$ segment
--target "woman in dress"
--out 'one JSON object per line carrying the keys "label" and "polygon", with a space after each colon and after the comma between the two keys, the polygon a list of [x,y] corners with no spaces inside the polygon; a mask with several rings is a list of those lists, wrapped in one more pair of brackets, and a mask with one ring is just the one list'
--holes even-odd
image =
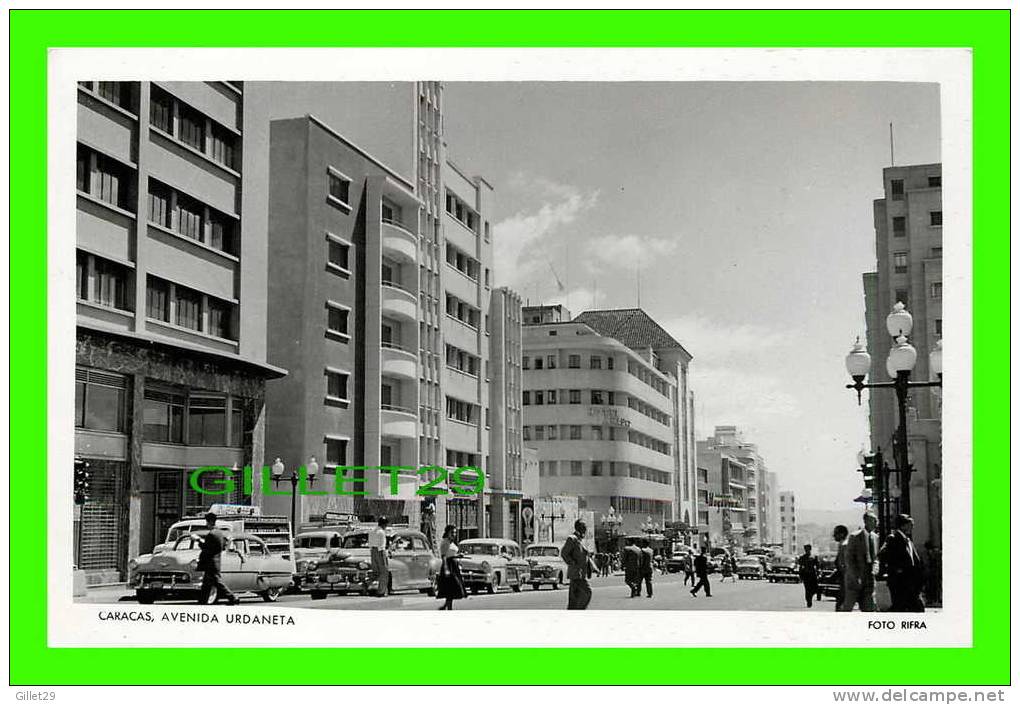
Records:
{"label": "woman in dress", "polygon": [[453,610],[453,600],[465,598],[467,594],[463,582],[458,561],[456,560],[459,550],[455,543],[457,531],[455,525],[447,525],[444,530],[439,551],[442,562],[437,583],[437,597],[446,600],[439,610]]}

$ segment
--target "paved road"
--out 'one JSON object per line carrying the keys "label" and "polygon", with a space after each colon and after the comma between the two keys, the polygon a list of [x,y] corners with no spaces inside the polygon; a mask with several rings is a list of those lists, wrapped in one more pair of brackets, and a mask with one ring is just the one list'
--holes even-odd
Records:
{"label": "paved road", "polygon": [[[718,575],[711,578],[713,597],[691,596],[680,575],[655,576],[653,597],[629,598],[629,589],[623,582],[622,575],[592,580],[593,596],[589,609],[700,610],[734,610],[777,611],[804,610],[803,589],[800,584],[771,584],[766,581],[744,581],[720,583]],[[339,610],[414,610],[437,609],[440,601],[420,594],[404,594],[385,598],[354,596],[331,596],[324,600],[312,601],[307,595],[283,595],[276,604],[292,607]],[[537,591],[527,588],[520,593],[501,593],[494,595],[475,595],[455,603],[455,610],[515,609],[530,610],[565,609],[567,598],[566,587],[554,590],[546,586]],[[94,590],[78,602],[97,603],[113,603],[133,600],[133,592],[119,588]],[[819,605],[812,609],[830,611],[835,608],[833,598],[827,598]],[[265,604],[259,597],[244,596],[242,604]]]}

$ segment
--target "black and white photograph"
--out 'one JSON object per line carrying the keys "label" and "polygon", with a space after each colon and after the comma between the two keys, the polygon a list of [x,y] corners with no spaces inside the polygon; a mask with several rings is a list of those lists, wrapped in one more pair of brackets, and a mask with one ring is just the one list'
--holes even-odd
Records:
{"label": "black and white photograph", "polygon": [[[966,65],[950,52],[901,52],[917,79],[879,73],[892,63],[876,51],[871,78],[856,76],[869,61],[831,51],[800,81],[793,74],[811,62],[796,52],[699,59],[701,69],[668,70],[638,52],[614,75],[577,77],[567,49],[544,77],[493,59],[491,79],[450,69],[462,56],[414,70],[406,56],[386,79],[359,65],[349,78],[326,79],[298,55],[291,75],[226,63],[214,77],[198,51],[180,71],[146,53],[63,62],[59,97],[65,134],[51,158],[65,176],[51,196],[66,228],[50,240],[59,257],[65,342],[53,384],[67,400],[57,426],[74,479],[55,492],[67,605],[90,610],[60,626],[68,642],[88,640],[90,629],[148,630],[140,642],[161,644],[160,621],[280,625],[253,638],[303,644],[320,624],[358,625],[323,639],[400,641],[402,629],[438,642],[469,623],[437,611],[481,612],[473,630],[545,622],[556,612],[588,611],[554,628],[567,645],[576,629],[627,641],[592,612],[694,641],[740,643],[780,628],[823,643],[866,643],[868,619],[895,619],[904,643],[952,643],[970,616],[969,588],[950,587],[958,526],[969,520],[969,477],[960,477],[969,429],[943,450],[943,341],[956,366],[947,372],[946,403],[953,428],[970,414],[969,391],[949,390],[971,332],[962,280],[970,233],[958,93],[922,67]],[[70,149],[77,159],[74,194],[70,186]]]}

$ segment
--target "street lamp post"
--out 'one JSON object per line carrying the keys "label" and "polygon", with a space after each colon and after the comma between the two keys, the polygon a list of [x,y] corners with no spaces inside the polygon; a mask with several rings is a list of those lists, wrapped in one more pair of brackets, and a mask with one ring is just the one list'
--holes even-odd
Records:
{"label": "street lamp post", "polygon": [[555,509],[551,509],[549,514],[543,513],[539,516],[543,521],[548,520],[550,521],[551,535],[551,542],[555,543],[555,520],[564,520],[567,518],[561,506],[559,514],[555,514]]}
{"label": "street lamp post", "polygon": [[871,358],[858,339],[846,358],[846,368],[854,382],[846,388],[857,391],[859,405],[863,389],[890,388],[895,390],[898,404],[899,424],[896,433],[895,453],[897,468],[900,478],[901,497],[899,511],[907,515],[911,511],[909,484],[911,469],[909,462],[907,434],[906,402],[909,390],[913,388],[942,387],[942,357],[941,340],[936,343],[929,356],[930,371],[938,376],[938,380],[923,382],[910,382],[910,375],[916,363],[917,351],[908,341],[913,322],[912,316],[901,302],[897,302],[886,320],[888,334],[896,340],[886,360],[886,369],[893,382],[864,383],[871,366]]}
{"label": "street lamp post", "polygon": [[617,531],[623,520],[621,516],[616,513],[614,507],[610,506],[608,514],[601,515],[601,524],[604,530],[608,534],[611,548],[615,551],[616,543]]}
{"label": "street lamp post", "polygon": [[[278,487],[281,481],[289,482],[291,486],[291,533],[293,537],[297,532],[296,515],[296,505],[297,489],[300,479],[300,468],[293,471],[285,478],[284,474],[286,469],[282,460],[278,457],[274,462],[271,468],[274,487]],[[305,468],[309,487],[314,486],[319,467],[313,455]]]}

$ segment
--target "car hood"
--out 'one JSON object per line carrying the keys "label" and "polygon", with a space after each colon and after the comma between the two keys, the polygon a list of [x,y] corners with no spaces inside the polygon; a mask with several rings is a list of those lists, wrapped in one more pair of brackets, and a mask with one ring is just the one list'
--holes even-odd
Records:
{"label": "car hood", "polygon": [[528,564],[533,567],[561,567],[566,564],[561,558],[547,557],[530,557],[525,559]]}
{"label": "car hood", "polygon": [[187,566],[193,561],[198,559],[200,555],[200,550],[169,551],[153,555],[143,563],[140,559],[136,570],[163,570],[169,568]]}
{"label": "car hood", "polygon": [[295,560],[298,560],[314,558],[318,558],[327,554],[330,549],[324,548],[296,548],[294,551]]}

